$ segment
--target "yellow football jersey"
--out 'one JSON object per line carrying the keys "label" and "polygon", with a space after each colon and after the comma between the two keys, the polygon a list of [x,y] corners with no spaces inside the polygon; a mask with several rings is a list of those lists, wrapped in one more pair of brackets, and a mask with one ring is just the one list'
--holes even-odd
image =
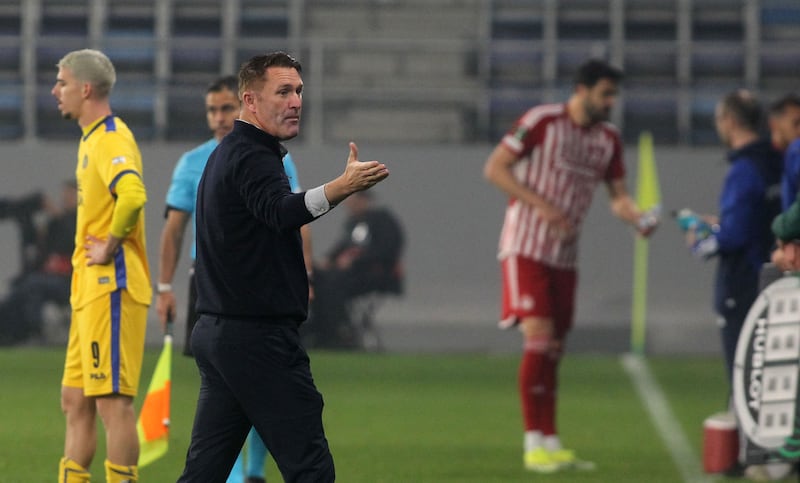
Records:
{"label": "yellow football jersey", "polygon": [[115,183],[123,176],[137,176],[142,179],[142,164],[141,155],[133,135],[128,127],[120,118],[109,115],[84,128],[79,147],[76,174],[78,186],[78,201],[75,249],[72,259],[73,271],[71,290],[71,303],[73,310],[79,309],[97,297],[121,288],[126,289],[135,301],[149,305],[152,297],[149,268],[146,253],[144,209],[140,214],[135,226],[124,239],[121,247],[110,264],[87,266],[85,241],[88,234],[101,239],[107,239],[110,230],[116,199]]}

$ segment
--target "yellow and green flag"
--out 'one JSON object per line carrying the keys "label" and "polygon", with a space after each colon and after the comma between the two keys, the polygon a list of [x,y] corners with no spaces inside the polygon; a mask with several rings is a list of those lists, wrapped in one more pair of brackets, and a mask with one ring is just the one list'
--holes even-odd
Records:
{"label": "yellow and green flag", "polygon": [[[632,352],[640,355],[644,353],[646,336],[647,284],[648,268],[648,241],[638,236],[635,242],[632,306],[631,343]],[[659,212],[661,205],[661,196],[655,159],[652,133],[645,131],[640,134],[638,148],[637,192],[636,197],[637,204],[641,210]]]}
{"label": "yellow and green flag", "polygon": [[143,403],[137,424],[137,428],[140,446],[139,467],[143,467],[164,455],[168,448],[170,417],[172,339],[169,329],[164,338],[164,345],[158,360]]}

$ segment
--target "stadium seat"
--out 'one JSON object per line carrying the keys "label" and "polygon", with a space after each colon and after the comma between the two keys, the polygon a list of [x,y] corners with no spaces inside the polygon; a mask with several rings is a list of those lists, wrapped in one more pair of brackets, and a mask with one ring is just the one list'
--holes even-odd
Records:
{"label": "stadium seat", "polygon": [[632,127],[623,132],[624,142],[633,144],[637,142],[639,134],[643,131],[650,131],[657,143],[670,144],[678,142],[679,136],[677,119],[679,96],[675,86],[659,86],[654,89],[652,85],[650,88],[628,88],[624,89],[623,117],[623,124]]}
{"label": "stadium seat", "polygon": [[155,135],[154,126],[155,100],[155,87],[152,81],[131,82],[126,80],[117,84],[112,92],[111,101],[115,114],[119,115],[131,129],[136,137],[140,141],[153,139]]}
{"label": "stadium seat", "polygon": [[23,87],[20,81],[14,82],[4,82],[0,83],[0,139],[6,140],[22,138],[23,134],[23,127],[21,123],[23,106],[22,100],[23,98],[22,93]]}

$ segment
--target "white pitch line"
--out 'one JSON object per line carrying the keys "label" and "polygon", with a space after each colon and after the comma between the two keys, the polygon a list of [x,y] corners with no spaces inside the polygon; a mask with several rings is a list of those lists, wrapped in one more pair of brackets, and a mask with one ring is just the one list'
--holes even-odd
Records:
{"label": "white pitch line", "polygon": [[714,481],[703,473],[699,460],[693,452],[691,445],[683,432],[679,423],[673,413],[660,387],[652,374],[646,361],[641,356],[626,354],[621,357],[621,363],[631,379],[638,394],[649,414],[651,419],[667,448],[685,483],[708,483]]}

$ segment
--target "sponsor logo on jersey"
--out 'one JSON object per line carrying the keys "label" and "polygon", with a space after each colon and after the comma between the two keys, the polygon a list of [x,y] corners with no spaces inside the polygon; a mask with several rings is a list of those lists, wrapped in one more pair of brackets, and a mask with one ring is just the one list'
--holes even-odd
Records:
{"label": "sponsor logo on jersey", "polygon": [[111,161],[111,163],[112,165],[123,164],[127,161],[126,160],[125,156],[117,156],[119,157],[114,157]]}
{"label": "sponsor logo on jersey", "polygon": [[82,162],[82,169],[86,169],[88,165],[88,155],[84,155]]}
{"label": "sponsor logo on jersey", "polygon": [[535,305],[535,301],[533,297],[529,295],[523,295],[520,300],[520,307],[522,310],[529,311],[533,309]]}
{"label": "sponsor logo on jersey", "polygon": [[520,141],[522,141],[525,137],[528,131],[528,130],[527,126],[521,125],[523,126],[519,126],[513,136],[515,138]]}
{"label": "sponsor logo on jersey", "polygon": [[98,284],[102,284],[101,285],[110,283],[110,279],[108,276],[98,277]]}
{"label": "sponsor logo on jersey", "polygon": [[107,377],[104,373],[100,372],[102,373],[90,373],[90,379],[92,380],[96,380],[101,381],[106,379]]}

